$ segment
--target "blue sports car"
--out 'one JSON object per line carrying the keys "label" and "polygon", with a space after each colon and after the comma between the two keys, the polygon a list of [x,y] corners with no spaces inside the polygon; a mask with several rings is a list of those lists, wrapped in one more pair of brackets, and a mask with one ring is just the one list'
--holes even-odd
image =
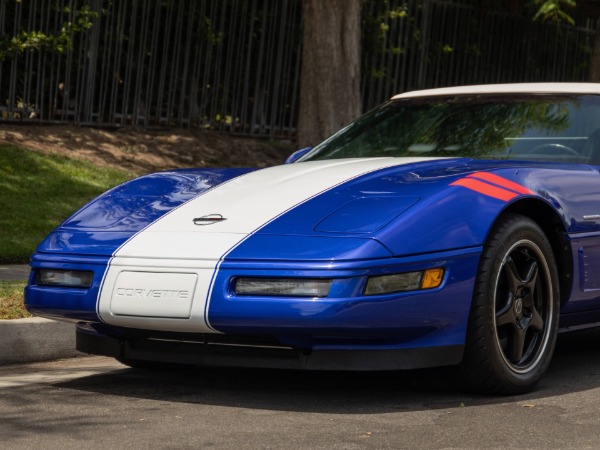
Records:
{"label": "blue sports car", "polygon": [[284,165],[263,169],[183,169],[147,175],[113,188],[76,212],[46,238],[31,258],[32,273],[26,291],[26,307],[35,315],[76,322],[77,348],[83,352],[112,356],[133,367],[161,363],[333,370],[387,370],[447,366],[469,390],[502,394],[530,391],[550,364],[557,333],[600,324],[600,84],[555,84],[476,85],[399,94],[315,147],[295,152]]}

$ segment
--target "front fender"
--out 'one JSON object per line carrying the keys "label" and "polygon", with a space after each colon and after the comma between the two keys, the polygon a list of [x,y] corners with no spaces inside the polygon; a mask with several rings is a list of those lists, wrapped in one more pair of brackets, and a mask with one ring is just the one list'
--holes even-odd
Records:
{"label": "front fender", "polygon": [[187,169],[156,173],[143,176],[119,185],[96,198],[76,212],[43,240],[37,249],[37,253],[70,253],[109,256],[130,237],[173,209],[208,190],[231,179],[251,171],[254,169]]}

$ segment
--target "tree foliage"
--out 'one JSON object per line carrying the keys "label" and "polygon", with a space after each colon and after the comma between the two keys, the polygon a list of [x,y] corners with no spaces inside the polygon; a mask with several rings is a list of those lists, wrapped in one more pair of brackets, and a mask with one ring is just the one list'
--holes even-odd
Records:
{"label": "tree foliage", "polygon": [[575,24],[574,20],[571,15],[564,10],[565,7],[570,7],[572,8],[576,6],[576,0],[535,0],[535,3],[539,8],[534,16],[534,20],[540,19],[557,22],[565,21],[573,25]]}
{"label": "tree foliage", "polygon": [[[88,29],[93,25],[93,20],[98,17],[98,13],[90,9],[89,5],[84,5],[79,9],[74,9],[67,7],[62,8],[62,14],[66,16],[66,20],[59,29],[53,30],[29,30],[21,28],[15,35],[5,35],[0,38],[0,60],[13,58],[22,54],[28,51],[38,51],[43,49],[59,53],[63,53],[73,48],[73,38],[74,34],[83,32]],[[15,0],[12,5],[7,5],[10,13],[10,6],[13,6],[12,12],[14,13],[21,0]]]}

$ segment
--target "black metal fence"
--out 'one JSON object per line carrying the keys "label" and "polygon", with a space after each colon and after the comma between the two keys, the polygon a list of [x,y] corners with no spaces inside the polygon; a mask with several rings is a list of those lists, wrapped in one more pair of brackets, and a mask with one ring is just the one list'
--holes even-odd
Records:
{"label": "black metal fence", "polygon": [[[99,126],[198,127],[249,135],[292,136],[296,125],[301,48],[301,0],[20,0],[0,0],[0,36],[15,36],[24,31],[55,32],[77,18],[76,12],[86,5],[97,14],[90,29],[71,34],[72,47],[64,51],[32,49],[0,59],[0,121],[65,122]],[[394,94],[411,89],[461,84],[533,81],[585,81],[595,30],[585,21],[574,27],[534,23],[528,18],[445,0],[368,0],[363,5],[363,78],[362,89],[364,109],[368,109]]]}
{"label": "black metal fence", "polygon": [[532,20],[530,15],[517,15],[507,12],[491,11],[487,8],[470,6],[473,2],[409,0],[405,2],[397,1],[368,3],[362,17],[373,18],[364,33],[364,39],[370,38],[371,53],[365,52],[363,66],[363,104],[367,110],[396,93],[417,89],[457,85],[521,82],[564,81],[586,81],[595,33],[595,21],[577,17],[577,26],[566,26],[562,24],[548,24]]}

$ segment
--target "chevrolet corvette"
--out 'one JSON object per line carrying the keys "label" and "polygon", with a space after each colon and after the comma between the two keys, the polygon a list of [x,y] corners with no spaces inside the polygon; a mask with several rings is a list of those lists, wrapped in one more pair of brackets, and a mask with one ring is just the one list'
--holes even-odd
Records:
{"label": "chevrolet corvette", "polygon": [[315,147],[294,152],[283,165],[264,169],[180,169],[142,176],[114,188],[87,204],[49,234],[31,257],[32,272],[25,292],[27,309],[36,315],[76,323],[77,348],[83,352],[114,357],[132,367],[167,364],[321,370],[393,370],[445,366],[471,391],[512,395],[533,389],[548,368],[558,333],[597,326],[600,320],[600,84],[546,83],[455,87],[402,93],[371,111]]}

